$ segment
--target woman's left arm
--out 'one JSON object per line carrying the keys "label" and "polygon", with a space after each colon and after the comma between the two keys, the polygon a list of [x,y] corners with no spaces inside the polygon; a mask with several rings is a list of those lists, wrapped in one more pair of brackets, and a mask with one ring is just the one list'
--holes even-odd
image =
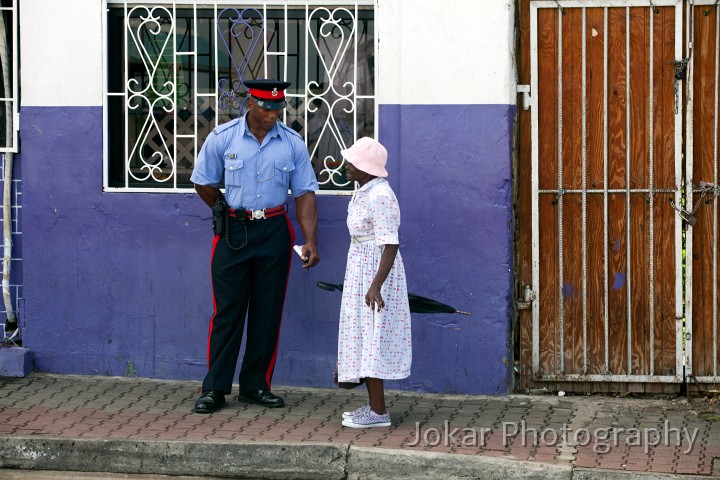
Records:
{"label": "woman's left arm", "polygon": [[366,305],[370,306],[372,310],[380,311],[385,305],[384,301],[381,294],[381,288],[389,273],[393,265],[399,248],[399,244],[386,244],[383,251],[377,273],[365,297]]}

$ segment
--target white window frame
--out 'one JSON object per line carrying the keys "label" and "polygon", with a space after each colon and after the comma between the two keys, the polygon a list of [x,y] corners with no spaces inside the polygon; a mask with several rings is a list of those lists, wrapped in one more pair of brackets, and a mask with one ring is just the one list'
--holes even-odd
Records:
{"label": "white window frame", "polygon": [[[226,0],[209,3],[189,0],[182,1],[170,0],[143,1],[139,0],[103,0],[103,12],[107,12],[110,6],[122,5],[127,8],[134,6],[145,6],[149,7],[162,6],[174,13],[176,8],[199,9],[214,9],[216,19],[218,12],[227,7],[239,8],[256,8],[262,12],[265,19],[267,8],[278,9],[290,7],[303,7],[307,8],[329,7],[353,9],[356,14],[359,7],[372,6],[376,16],[378,9],[377,0],[308,0],[304,1],[292,0],[264,0],[252,2],[246,2],[239,0]],[[173,166],[173,174],[175,178],[171,187],[133,187],[129,186],[113,187],[109,185],[109,149],[107,132],[109,127],[108,114],[110,97],[124,95],[117,92],[108,92],[108,77],[108,16],[105,15],[102,23],[103,47],[103,190],[109,192],[140,192],[165,194],[170,193],[194,193],[193,187],[182,187],[177,185],[177,175]],[[373,99],[374,119],[374,134],[377,139],[379,106],[377,101],[379,88],[378,39],[377,18],[375,17],[375,30],[373,34],[374,50],[374,89],[371,95],[354,95],[355,99]],[[352,190],[327,189],[316,192],[321,195],[352,195]],[[267,72],[268,57],[287,54],[283,52],[268,52],[263,45],[264,67]],[[202,145],[198,138],[198,131],[196,127],[194,135],[196,156]],[[196,84],[194,95],[212,97],[217,101],[219,93],[217,87],[214,94],[198,94]],[[302,95],[287,95],[302,97],[307,101],[308,95],[307,91]],[[287,52],[287,36],[285,36],[285,52]],[[219,115],[215,115],[215,125],[217,125]],[[358,133],[355,125],[354,132],[356,138]],[[285,63],[285,74],[287,74],[287,61]],[[174,139],[178,138],[177,133],[173,133]],[[267,43],[267,38],[263,38],[263,43]],[[307,131],[305,140],[307,145]],[[350,147],[346,144],[343,148]],[[127,87],[125,95],[127,99]],[[178,160],[176,155],[174,161]],[[175,56],[177,62],[177,52]]]}

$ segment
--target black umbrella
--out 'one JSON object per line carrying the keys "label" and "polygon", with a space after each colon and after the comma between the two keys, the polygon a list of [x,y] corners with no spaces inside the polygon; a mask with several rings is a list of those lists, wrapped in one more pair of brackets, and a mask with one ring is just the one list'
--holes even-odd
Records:
{"label": "black umbrella", "polygon": [[[453,307],[435,300],[431,299],[411,293],[408,293],[409,304],[411,313],[457,313],[465,315],[470,315],[469,312],[458,310]],[[325,290],[332,291],[336,290],[341,291],[343,290],[343,284],[334,284],[321,281],[317,281],[316,286]]]}

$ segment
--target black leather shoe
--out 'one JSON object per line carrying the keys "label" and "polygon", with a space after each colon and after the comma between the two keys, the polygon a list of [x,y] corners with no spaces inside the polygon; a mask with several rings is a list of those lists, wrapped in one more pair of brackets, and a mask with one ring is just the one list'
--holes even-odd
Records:
{"label": "black leather shoe", "polygon": [[257,404],[263,406],[270,408],[275,408],[284,407],[284,401],[282,397],[273,394],[267,390],[255,390],[257,391],[245,392],[240,392],[238,399],[240,401]]}
{"label": "black leather shoe", "polygon": [[224,394],[212,390],[203,393],[201,397],[195,402],[194,413],[212,413],[221,409],[226,404]]}

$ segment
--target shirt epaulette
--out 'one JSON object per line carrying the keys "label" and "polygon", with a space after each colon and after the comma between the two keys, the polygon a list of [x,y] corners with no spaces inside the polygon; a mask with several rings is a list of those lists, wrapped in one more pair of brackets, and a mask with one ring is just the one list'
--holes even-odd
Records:
{"label": "shirt epaulette", "polygon": [[219,134],[231,127],[237,124],[241,119],[240,117],[239,117],[223,124],[219,125],[213,129],[214,134]]}
{"label": "shirt epaulette", "polygon": [[277,122],[278,125],[285,130],[297,136],[297,137],[302,139],[302,136],[296,131],[282,122]]}

